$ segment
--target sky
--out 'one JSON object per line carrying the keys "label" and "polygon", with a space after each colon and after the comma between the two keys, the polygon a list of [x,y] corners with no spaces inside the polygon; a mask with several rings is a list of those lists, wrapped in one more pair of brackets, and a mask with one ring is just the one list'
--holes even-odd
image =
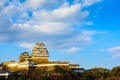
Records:
{"label": "sky", "polygon": [[15,60],[19,60],[19,55],[23,52],[29,52],[30,56],[32,52],[32,49],[35,45],[36,42],[44,42],[48,50],[49,54],[49,60],[52,61],[70,61],[70,63],[73,63],[78,64],[83,68],[88,69],[96,67],[102,67],[106,68],[111,69],[116,66],[120,66],[120,36],[119,38],[120,32],[120,4],[119,6],[120,1],[112,0],[0,0],[0,62]]}

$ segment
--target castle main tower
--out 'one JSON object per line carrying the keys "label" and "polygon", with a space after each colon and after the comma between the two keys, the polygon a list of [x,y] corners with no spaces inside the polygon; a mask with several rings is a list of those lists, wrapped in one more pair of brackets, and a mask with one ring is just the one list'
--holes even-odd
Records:
{"label": "castle main tower", "polygon": [[49,56],[48,51],[45,46],[44,43],[40,43],[38,41],[35,46],[32,50],[31,60],[36,64],[38,64],[48,62],[48,58]]}

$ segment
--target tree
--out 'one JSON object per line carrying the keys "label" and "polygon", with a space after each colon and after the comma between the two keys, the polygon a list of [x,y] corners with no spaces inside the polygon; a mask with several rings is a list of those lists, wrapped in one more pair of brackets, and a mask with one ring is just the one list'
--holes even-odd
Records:
{"label": "tree", "polygon": [[17,72],[13,72],[13,74],[12,72],[8,78],[8,80],[18,80],[18,73]]}
{"label": "tree", "polygon": [[110,75],[116,77],[120,77],[120,66],[116,66],[118,67],[114,67],[110,72]]}
{"label": "tree", "polygon": [[55,66],[55,67],[54,71],[58,73],[65,74],[66,70],[65,72],[65,69],[59,66]]}
{"label": "tree", "polygon": [[2,67],[3,63],[2,64],[1,62],[0,67]]}
{"label": "tree", "polygon": [[107,78],[108,74],[109,76],[109,71],[111,71],[105,68],[93,68],[88,70],[87,70],[83,73],[82,78],[82,80],[90,80],[88,79],[93,80],[97,79],[97,80],[101,78]]}

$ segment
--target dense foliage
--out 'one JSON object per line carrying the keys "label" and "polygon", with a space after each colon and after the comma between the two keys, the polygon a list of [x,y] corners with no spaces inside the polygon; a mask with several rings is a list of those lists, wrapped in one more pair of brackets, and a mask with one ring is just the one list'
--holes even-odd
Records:
{"label": "dense foliage", "polygon": [[[0,77],[0,80],[120,80],[120,66],[115,67],[111,70],[104,68],[94,68],[86,70],[82,73],[76,73],[70,69],[66,69],[61,67],[56,66],[54,71],[48,71],[44,69],[31,69],[28,71],[24,71],[14,72],[7,78],[4,77]],[[21,75],[17,74],[19,73],[23,73]]]}

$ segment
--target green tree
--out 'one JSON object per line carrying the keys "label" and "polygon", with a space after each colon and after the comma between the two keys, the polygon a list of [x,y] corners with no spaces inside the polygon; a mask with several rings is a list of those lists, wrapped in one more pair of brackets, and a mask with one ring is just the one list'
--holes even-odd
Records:
{"label": "green tree", "polygon": [[108,74],[109,76],[109,71],[111,71],[105,68],[91,68],[93,69],[86,70],[83,74],[81,78],[83,79],[81,80],[90,80],[88,79],[92,80],[91,79],[95,80],[96,79],[97,80],[101,78],[105,78],[103,79],[107,78]]}
{"label": "green tree", "polygon": [[18,80],[27,80],[28,76],[26,75],[22,75],[18,77]]}
{"label": "green tree", "polygon": [[54,72],[58,73],[65,74],[66,70],[65,72],[65,69],[59,66],[55,66]]}
{"label": "green tree", "polygon": [[2,64],[1,62],[0,67],[2,67],[3,63]]}
{"label": "green tree", "polygon": [[8,78],[8,80],[18,80],[18,76],[19,77],[17,72],[13,72],[13,74],[12,72]]}
{"label": "green tree", "polygon": [[116,77],[120,77],[120,66],[116,66],[118,67],[114,67],[110,72],[110,75]]}

